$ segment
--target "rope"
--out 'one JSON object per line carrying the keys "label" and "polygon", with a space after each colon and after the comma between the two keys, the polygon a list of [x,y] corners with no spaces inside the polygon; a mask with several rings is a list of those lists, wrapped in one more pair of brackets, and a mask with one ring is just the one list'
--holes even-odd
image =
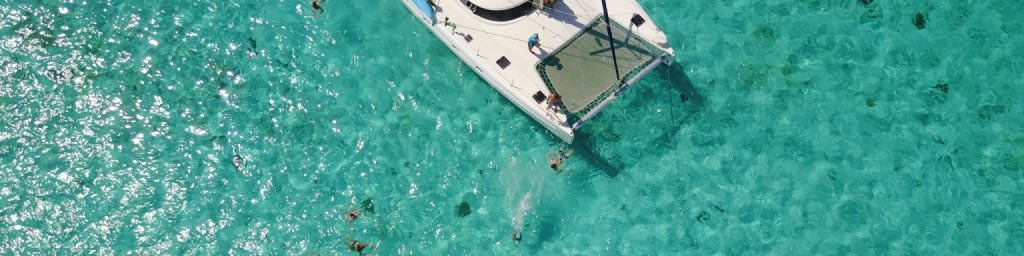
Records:
{"label": "rope", "polygon": [[610,169],[616,172],[616,174],[620,173],[621,171],[613,166],[595,152],[585,140],[583,143],[578,143],[577,145],[585,149],[594,159],[598,163],[606,168]]}

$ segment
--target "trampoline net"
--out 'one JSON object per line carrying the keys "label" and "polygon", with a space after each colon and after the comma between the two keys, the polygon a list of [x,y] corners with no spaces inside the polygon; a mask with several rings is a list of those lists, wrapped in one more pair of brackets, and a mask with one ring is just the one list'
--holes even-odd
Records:
{"label": "trampoline net", "polygon": [[611,50],[604,21],[600,16],[594,20],[583,30],[546,58],[537,64],[536,68],[549,89],[561,96],[565,109],[576,119],[587,113],[595,106],[620,88],[627,81],[663,54],[659,49],[612,20],[612,33],[621,79],[616,79]]}

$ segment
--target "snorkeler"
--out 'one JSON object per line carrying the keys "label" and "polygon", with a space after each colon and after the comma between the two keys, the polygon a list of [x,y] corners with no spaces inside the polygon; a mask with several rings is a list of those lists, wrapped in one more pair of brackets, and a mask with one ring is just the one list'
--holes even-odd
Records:
{"label": "snorkeler", "polygon": [[245,158],[237,154],[235,154],[232,158],[232,163],[236,170],[237,171],[242,171],[244,166],[245,166]]}
{"label": "snorkeler", "polygon": [[518,230],[514,230],[512,233],[512,238],[514,242],[515,245],[519,245],[518,244],[522,239],[521,233]]}
{"label": "snorkeler", "polygon": [[366,248],[371,248],[375,250],[377,249],[377,248],[368,244],[359,242],[355,240],[350,237],[346,236],[347,240],[351,243],[345,245],[348,250],[357,252],[360,255],[364,255],[362,251]]}
{"label": "snorkeler", "polygon": [[319,18],[320,16],[324,11],[322,8],[321,4],[321,0],[312,0],[311,5],[313,12],[315,18]]}
{"label": "snorkeler", "polygon": [[352,224],[358,217],[362,215],[362,212],[357,211],[353,208],[351,208],[351,210],[346,213],[347,222],[351,232],[352,229],[353,231]]}
{"label": "snorkeler", "polygon": [[560,174],[564,169],[559,168],[564,161],[566,159],[572,155],[574,149],[569,149],[568,152],[564,151],[564,146],[559,148],[558,152],[552,158],[553,151],[549,152],[547,156],[548,160],[549,160],[550,166],[556,173],[556,174]]}

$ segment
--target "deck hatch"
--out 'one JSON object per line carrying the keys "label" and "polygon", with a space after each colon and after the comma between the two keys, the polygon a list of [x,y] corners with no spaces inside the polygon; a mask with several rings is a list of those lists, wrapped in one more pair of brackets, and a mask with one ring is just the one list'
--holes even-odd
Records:
{"label": "deck hatch", "polygon": [[503,56],[497,60],[496,63],[500,68],[504,69],[508,67],[511,64],[509,60],[504,56]]}

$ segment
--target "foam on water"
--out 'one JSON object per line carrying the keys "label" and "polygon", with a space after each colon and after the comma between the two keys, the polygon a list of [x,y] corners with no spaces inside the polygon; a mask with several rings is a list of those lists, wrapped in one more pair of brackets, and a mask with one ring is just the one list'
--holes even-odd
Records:
{"label": "foam on water", "polygon": [[[904,254],[1013,254],[1024,250],[1024,159],[1024,109],[1016,99],[1024,87],[1024,20],[1017,1],[640,1],[677,47],[676,65],[657,69],[584,128],[561,175],[551,172],[544,157],[560,142],[486,84],[425,29],[398,1],[324,1],[325,15],[314,20],[306,1],[228,1],[184,2],[0,1],[0,242],[0,254],[345,254],[346,235],[371,244],[383,255],[453,255]],[[344,213],[354,207],[364,212],[349,231]],[[525,235],[518,247],[510,241],[510,232],[519,229]]]}
{"label": "foam on water", "polygon": [[528,214],[533,213],[535,205],[539,202],[539,198],[534,198],[533,194],[543,194],[543,180],[547,174],[539,170],[526,166],[520,166],[514,157],[501,171],[499,178],[500,184],[507,186],[505,193],[509,206],[508,208],[512,214],[512,230],[522,235],[527,221]]}

